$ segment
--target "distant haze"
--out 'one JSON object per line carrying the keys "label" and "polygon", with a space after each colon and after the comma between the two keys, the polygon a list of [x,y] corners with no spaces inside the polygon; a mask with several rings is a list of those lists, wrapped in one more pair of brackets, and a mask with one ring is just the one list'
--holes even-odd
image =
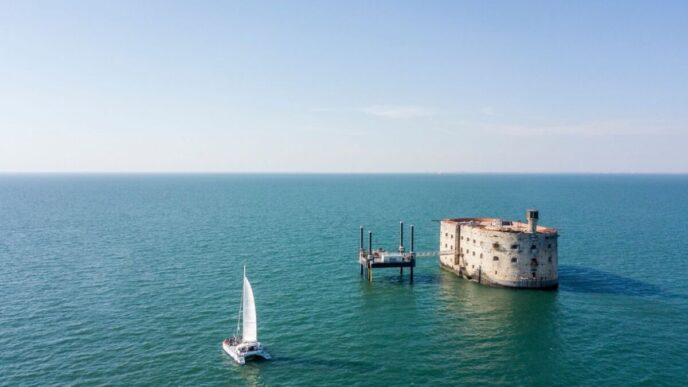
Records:
{"label": "distant haze", "polygon": [[509,1],[325,2],[172,2],[168,1],[54,2],[0,2],[0,172],[523,172],[688,173],[688,2]]}

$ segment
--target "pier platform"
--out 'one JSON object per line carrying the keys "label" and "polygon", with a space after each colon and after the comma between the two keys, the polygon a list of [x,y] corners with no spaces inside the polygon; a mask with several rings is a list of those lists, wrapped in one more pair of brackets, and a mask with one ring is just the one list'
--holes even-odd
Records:
{"label": "pier platform", "polygon": [[415,254],[411,253],[402,254],[396,253],[391,253],[380,249],[371,253],[368,251],[364,251],[359,254],[360,274],[362,276],[366,275],[369,281],[373,281],[373,269],[380,268],[400,268],[400,276],[403,276],[404,268],[410,268],[410,282],[413,283],[414,268],[416,263]]}
{"label": "pier platform", "polygon": [[410,269],[409,275],[410,281],[413,284],[413,274],[416,263],[416,255],[414,251],[414,227],[411,226],[411,247],[409,252],[406,252],[404,246],[404,227],[403,222],[400,222],[400,245],[397,252],[387,251],[381,248],[373,251],[373,239],[372,232],[369,232],[368,248],[366,249],[364,245],[364,229],[361,225],[360,232],[360,247],[358,257],[361,278],[365,275],[371,283],[373,280],[373,269],[380,268],[400,268],[400,276],[403,276],[404,267]]}

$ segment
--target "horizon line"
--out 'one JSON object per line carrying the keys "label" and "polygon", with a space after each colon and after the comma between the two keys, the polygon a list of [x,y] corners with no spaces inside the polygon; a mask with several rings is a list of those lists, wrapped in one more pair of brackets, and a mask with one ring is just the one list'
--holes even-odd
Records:
{"label": "horizon line", "polygon": [[481,171],[475,172],[465,171],[443,172],[401,172],[397,171],[383,172],[376,171],[368,172],[344,172],[322,171],[204,171],[0,171],[0,175],[688,175],[688,171],[684,172],[620,172],[564,171],[558,172],[536,171],[513,172],[497,171]]}

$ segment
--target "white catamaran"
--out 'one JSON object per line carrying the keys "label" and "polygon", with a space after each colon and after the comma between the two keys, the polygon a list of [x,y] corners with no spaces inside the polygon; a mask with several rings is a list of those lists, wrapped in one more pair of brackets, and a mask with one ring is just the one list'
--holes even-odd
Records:
{"label": "white catamaran", "polygon": [[[246,275],[245,267],[244,266],[243,289],[242,300],[240,307],[239,316],[236,333],[233,337],[225,339],[222,344],[223,350],[235,360],[238,364],[245,364],[245,359],[253,357],[261,357],[269,360],[271,356],[257,339],[257,320],[254,297],[251,285]],[[242,328],[241,335],[239,335],[240,326]]]}

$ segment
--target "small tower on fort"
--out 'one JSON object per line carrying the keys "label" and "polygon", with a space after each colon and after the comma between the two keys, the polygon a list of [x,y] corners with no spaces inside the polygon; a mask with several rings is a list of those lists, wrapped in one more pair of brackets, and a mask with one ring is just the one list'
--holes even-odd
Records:
{"label": "small tower on fort", "polygon": [[537,224],[539,215],[539,211],[534,209],[529,209],[526,211],[526,215],[528,223],[528,232],[532,234],[537,232]]}

